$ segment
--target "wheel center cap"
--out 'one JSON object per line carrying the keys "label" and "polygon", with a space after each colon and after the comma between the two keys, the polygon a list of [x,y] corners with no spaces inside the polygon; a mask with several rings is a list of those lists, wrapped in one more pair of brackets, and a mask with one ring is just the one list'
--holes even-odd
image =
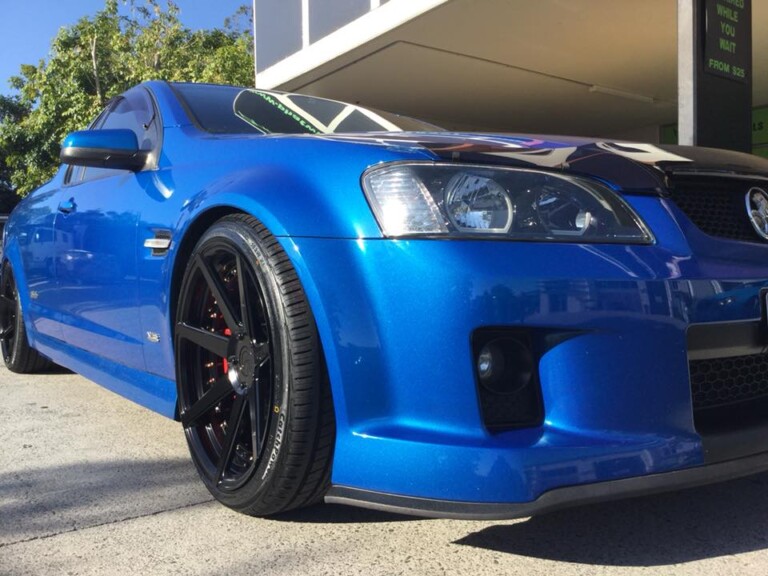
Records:
{"label": "wheel center cap", "polygon": [[229,365],[227,375],[230,382],[235,390],[240,393],[244,392],[249,386],[253,384],[257,374],[257,357],[254,347],[250,341],[244,338],[238,338],[236,345],[232,347],[228,359]]}
{"label": "wheel center cap", "polygon": [[229,369],[227,372],[227,376],[235,391],[241,394],[252,384],[256,377],[256,353],[249,342],[242,342],[237,348],[233,354],[228,358],[229,364]]}
{"label": "wheel center cap", "polygon": [[247,385],[251,383],[255,376],[255,371],[256,365],[254,352],[251,346],[243,346],[238,353],[238,364],[240,379],[243,384]]}

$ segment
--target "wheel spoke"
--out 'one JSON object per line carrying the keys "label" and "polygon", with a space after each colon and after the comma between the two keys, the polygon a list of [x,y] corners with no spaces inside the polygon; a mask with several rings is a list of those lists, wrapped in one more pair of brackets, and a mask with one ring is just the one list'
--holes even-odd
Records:
{"label": "wheel spoke", "polygon": [[4,327],[0,327],[0,340],[8,340],[14,337],[15,332],[15,328],[12,324],[8,324],[10,325]]}
{"label": "wheel spoke", "polygon": [[241,256],[237,253],[236,258],[236,266],[238,282],[238,288],[240,304],[240,308],[243,330],[247,335],[251,333],[249,310],[251,309],[249,305],[249,293],[246,285],[247,277]]}
{"label": "wheel spoke", "polygon": [[216,271],[212,269],[199,253],[196,256],[196,263],[205,278],[206,283],[212,294],[223,316],[228,328],[233,332],[241,330],[240,324],[237,320],[234,310],[224,287]]}
{"label": "wheel spoke", "polygon": [[193,404],[190,409],[181,414],[181,420],[184,427],[187,428],[196,424],[199,419],[234,391],[226,375],[221,375],[215,382],[212,387],[205,392],[202,397]]}
{"label": "wheel spoke", "polygon": [[181,338],[189,341],[222,358],[227,358],[229,339],[225,336],[220,335],[198,328],[190,326],[184,322],[177,325],[177,335]]}
{"label": "wheel spoke", "polygon": [[0,295],[0,317],[5,317],[14,313],[16,309],[16,301],[12,298],[5,295]]}
{"label": "wheel spoke", "polygon": [[251,429],[252,443],[252,452],[254,463],[258,460],[259,455],[261,451],[261,442],[262,438],[261,431],[261,416],[262,408],[259,390],[258,382],[249,388],[247,395],[248,400]]}
{"label": "wheel spoke", "polygon": [[[259,359],[257,370],[257,376],[249,392],[249,400],[251,403],[251,420],[253,443],[253,453],[255,461],[261,452],[263,442],[265,438],[262,428],[264,425],[264,411],[271,409],[270,403],[271,393],[270,387],[271,383],[271,373],[268,367],[270,361],[268,343],[264,343],[256,346]],[[265,356],[261,357],[259,349],[263,349]]]}
{"label": "wheel spoke", "polygon": [[15,315],[16,311],[16,301],[14,298],[4,295],[0,295],[0,340],[7,342],[11,340],[16,335],[16,319]]}
{"label": "wheel spoke", "polygon": [[227,431],[223,443],[217,466],[216,478],[219,485],[223,480],[228,465],[233,456],[234,450],[243,420],[244,410],[247,404],[244,395],[237,395],[230,412],[230,417],[227,423]]}
{"label": "wheel spoke", "polygon": [[16,301],[6,296],[2,295],[0,298],[0,339],[5,340],[13,337],[15,330],[14,313],[16,309]]}
{"label": "wheel spoke", "polygon": [[266,364],[270,359],[270,349],[269,342],[262,342],[254,344],[254,350],[257,360],[257,366],[260,368]]}

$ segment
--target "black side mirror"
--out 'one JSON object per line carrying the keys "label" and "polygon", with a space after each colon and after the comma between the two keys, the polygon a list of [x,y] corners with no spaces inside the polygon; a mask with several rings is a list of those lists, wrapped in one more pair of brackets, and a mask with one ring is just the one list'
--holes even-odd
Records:
{"label": "black side mirror", "polygon": [[147,159],[147,152],[139,150],[138,139],[133,131],[125,129],[107,129],[103,130],[90,130],[73,132],[67,135],[63,142],[60,154],[60,159],[63,163],[81,166],[131,170],[136,172],[145,166]]}

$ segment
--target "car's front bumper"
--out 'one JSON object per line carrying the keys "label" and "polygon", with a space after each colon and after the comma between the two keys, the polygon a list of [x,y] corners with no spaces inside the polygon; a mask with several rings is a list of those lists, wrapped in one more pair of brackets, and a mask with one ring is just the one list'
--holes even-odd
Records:
{"label": "car's front bumper", "polygon": [[[725,248],[696,252],[670,218],[654,212],[668,210],[662,201],[648,197],[635,203],[645,220],[657,222],[655,246],[551,244],[483,241],[282,239],[292,255],[316,315],[332,383],[338,430],[330,499],[399,502],[391,505],[425,512],[423,501],[432,501],[439,509],[458,511],[447,503],[488,505],[504,517],[552,507],[549,501],[588,500],[599,485],[616,495],[638,491],[643,482],[618,482],[633,478],[649,478],[650,490],[682,483],[716,481],[722,474],[708,464],[730,460],[728,448],[744,434],[750,438],[749,454],[733,453],[735,459],[768,451],[768,437],[751,430],[737,431],[716,459],[707,456],[707,441],[695,426],[689,373],[689,328],[698,325],[757,325],[753,348],[768,345],[768,329],[764,335],[760,292],[768,286],[768,252],[764,246],[725,243]],[[489,432],[479,406],[471,343],[472,333],[485,326],[568,334],[537,359],[545,418],[540,426]],[[734,465],[738,475],[763,469],[761,465]],[[666,474],[690,469],[691,476]]]}

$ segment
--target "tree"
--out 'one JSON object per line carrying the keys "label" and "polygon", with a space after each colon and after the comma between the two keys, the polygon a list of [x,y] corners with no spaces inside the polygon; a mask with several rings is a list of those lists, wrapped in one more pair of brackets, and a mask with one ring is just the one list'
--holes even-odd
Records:
{"label": "tree", "polygon": [[[8,213],[15,205],[19,199],[14,190],[11,181],[11,172],[7,165],[5,149],[0,148],[0,214]],[[2,95],[0,95],[0,125],[6,124],[15,124],[21,122],[29,113],[29,108],[22,104],[19,98]]]}
{"label": "tree", "polygon": [[38,66],[22,65],[20,75],[11,79],[11,85],[19,91],[19,97],[10,101],[18,107],[19,114],[0,115],[0,159],[5,160],[3,177],[23,196],[53,176],[59,163],[58,156],[60,143],[68,132],[84,128],[112,98],[135,84],[148,80],[219,82],[240,85],[251,85],[253,77],[253,46],[249,28],[230,24],[247,13],[247,6],[241,7],[223,29],[192,31],[181,24],[178,6],[171,0],[165,0],[164,6],[157,0],[123,0],[122,7],[117,0],[105,0],[104,8],[93,16],[80,19],[76,24],[61,29],[52,41],[49,60],[39,62]]}

